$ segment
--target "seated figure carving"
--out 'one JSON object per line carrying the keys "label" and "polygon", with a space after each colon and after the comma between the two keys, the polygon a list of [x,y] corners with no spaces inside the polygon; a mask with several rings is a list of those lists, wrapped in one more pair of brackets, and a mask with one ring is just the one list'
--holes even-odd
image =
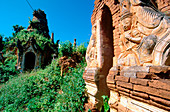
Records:
{"label": "seated figure carving", "polygon": [[123,66],[133,66],[140,65],[140,64],[137,51],[138,46],[142,38],[142,34],[141,36],[139,32],[136,28],[133,28],[132,23],[132,15],[129,11],[125,11],[123,15],[121,17],[121,23],[123,27],[123,32],[124,32],[120,37],[120,41],[121,53],[118,58],[118,65]]}
{"label": "seated figure carving", "polygon": [[144,37],[141,42],[138,48],[139,58],[140,59],[140,63],[146,65],[152,65],[153,58],[152,60],[153,56],[152,58],[152,53],[157,41],[157,36],[153,35],[149,35],[149,36]]}
{"label": "seated figure carving", "polygon": [[97,56],[96,41],[96,36],[95,35],[96,31],[94,30],[96,30],[95,26],[96,28],[95,24],[92,28],[92,35],[91,35],[89,44],[87,48],[86,55],[87,68],[88,67],[97,67]]}
{"label": "seated figure carving", "polygon": [[[118,65],[127,66],[134,66],[138,65],[142,66],[153,65],[159,65],[163,64],[163,60],[165,62],[167,61],[162,57],[165,57],[163,53],[169,50],[166,49],[170,49],[165,46],[169,46],[170,36],[170,22],[167,16],[159,11],[158,10],[150,1],[140,0],[121,0],[121,21],[123,28],[124,32],[120,37],[121,44],[120,45],[121,49],[121,53],[118,58]],[[167,54],[165,59],[170,59],[168,58],[167,58]]]}

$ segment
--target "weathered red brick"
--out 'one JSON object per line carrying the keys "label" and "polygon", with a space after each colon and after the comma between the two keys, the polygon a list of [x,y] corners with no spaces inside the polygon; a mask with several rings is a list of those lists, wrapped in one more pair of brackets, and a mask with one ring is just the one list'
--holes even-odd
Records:
{"label": "weathered red brick", "polygon": [[119,86],[116,86],[116,87],[119,91],[123,91],[129,93],[130,93],[130,90]]}
{"label": "weathered red brick", "polygon": [[114,90],[116,87],[116,85],[112,83],[107,83],[107,85],[110,90]]}
{"label": "weathered red brick", "polygon": [[133,91],[132,90],[131,94],[137,96],[141,97],[145,99],[149,99],[149,95],[145,93]]}
{"label": "weathered red brick", "polygon": [[146,77],[148,73],[146,72],[137,72],[137,78],[141,78],[142,79]]}
{"label": "weathered red brick", "polygon": [[121,76],[117,76],[116,75],[115,80],[126,82],[129,82],[129,78],[127,77]]}
{"label": "weathered red brick", "polygon": [[137,84],[146,86],[147,85],[149,80],[147,79],[140,79],[134,78],[130,78],[130,82],[134,84]]}
{"label": "weathered red brick", "polygon": [[149,103],[149,100],[145,99],[142,98],[134,95],[130,94],[130,97],[139,101],[146,102],[144,103]]}
{"label": "weathered red brick", "polygon": [[139,85],[134,85],[134,89],[133,87],[134,90],[143,92],[153,95],[161,97],[166,99],[170,99],[170,92],[168,91],[158,89],[150,87]]}
{"label": "weathered red brick", "polygon": [[124,82],[118,81],[115,83],[119,86],[124,87],[126,88],[131,89],[133,88],[133,85],[130,83],[128,83]]}
{"label": "weathered red brick", "polygon": [[151,100],[156,101],[154,102],[160,103],[165,105],[170,106],[170,100],[166,100],[158,97],[150,96],[149,96]]}
{"label": "weathered red brick", "polygon": [[166,67],[158,66],[154,66],[150,67],[150,72],[155,73],[162,73],[160,72],[166,73],[169,69],[170,71],[170,67]]}
{"label": "weathered red brick", "polygon": [[152,105],[156,106],[165,110],[170,111],[170,107],[162,105],[159,103],[153,102],[155,101],[150,100],[149,103]]}
{"label": "weathered red brick", "polygon": [[158,88],[168,90],[170,91],[170,81],[168,80],[152,80],[149,82],[149,86],[156,88]]}
{"label": "weathered red brick", "polygon": [[115,75],[109,74],[107,77],[107,82],[111,83],[115,83],[114,76]]}
{"label": "weathered red brick", "polygon": [[129,97],[130,95],[130,94],[123,91],[118,91],[120,95],[121,95],[121,94]]}
{"label": "weathered red brick", "polygon": [[114,70],[116,71],[109,71],[109,74],[113,75],[117,75],[118,74],[118,70]]}

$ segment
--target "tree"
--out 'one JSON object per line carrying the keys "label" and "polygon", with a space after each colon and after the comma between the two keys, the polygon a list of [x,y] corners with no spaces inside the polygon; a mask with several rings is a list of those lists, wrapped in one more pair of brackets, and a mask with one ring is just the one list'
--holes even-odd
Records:
{"label": "tree", "polygon": [[13,36],[16,36],[16,34],[25,28],[25,27],[17,25],[15,25],[14,27],[13,25],[13,29],[15,32],[14,31]]}

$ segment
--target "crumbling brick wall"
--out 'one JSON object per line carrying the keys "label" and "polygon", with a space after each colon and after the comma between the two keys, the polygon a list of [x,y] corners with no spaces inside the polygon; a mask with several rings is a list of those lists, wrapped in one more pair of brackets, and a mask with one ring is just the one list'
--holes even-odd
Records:
{"label": "crumbling brick wall", "polygon": [[[105,5],[108,7],[111,13],[112,18],[113,36],[113,49],[114,54],[113,61],[113,67],[109,71],[108,75],[102,75],[102,68],[99,70],[100,66],[96,67],[87,67],[84,73],[83,77],[86,83],[89,95],[89,101],[91,101],[94,106],[94,111],[99,101],[98,97],[97,99],[95,94],[101,92],[104,87],[100,87],[95,83],[98,79],[100,84],[100,78],[107,76],[106,81],[107,85],[110,90],[110,95],[109,93],[110,99],[109,103],[110,105],[110,112],[114,111],[129,112],[134,111],[138,112],[143,111],[157,111],[162,112],[170,110],[169,105],[170,107],[170,89],[169,91],[170,78],[169,73],[170,75],[170,66],[155,66],[157,65],[151,66],[118,66],[117,61],[121,51],[119,43],[121,34],[123,34],[121,30],[121,24],[120,26],[121,17],[120,0],[95,0],[93,13],[91,19],[92,26],[100,25],[96,27],[101,27],[102,15],[102,9]],[[151,0],[152,4],[165,14],[169,16],[170,14],[170,0]],[[102,38],[102,35],[95,34],[99,37],[95,40]],[[100,24],[97,24],[98,19],[100,22]],[[100,29],[99,34],[103,31]],[[96,47],[101,47],[100,45]],[[97,80],[97,76],[99,77]],[[169,36],[167,39],[168,40]],[[99,42],[101,41],[96,41]]]}

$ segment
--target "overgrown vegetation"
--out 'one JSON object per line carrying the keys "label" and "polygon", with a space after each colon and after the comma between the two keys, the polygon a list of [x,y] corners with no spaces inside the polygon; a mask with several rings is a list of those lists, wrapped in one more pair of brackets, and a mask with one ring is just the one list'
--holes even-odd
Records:
{"label": "overgrown vegetation", "polygon": [[63,76],[64,77],[60,76],[60,66],[56,66],[58,65],[58,61],[57,60],[53,60],[52,64],[51,64],[44,69],[45,70],[41,69],[35,72],[36,71],[29,73],[31,74],[19,74],[21,75],[10,80],[0,88],[0,110],[3,111],[19,111],[17,112],[24,111],[58,111],[56,112],[63,111],[68,112],[75,111],[73,112],[79,111],[83,111],[83,105],[85,101],[86,98],[85,93],[85,84],[83,78],[82,80],[82,76],[84,69],[85,65],[84,61],[75,68],[71,68],[69,69],[69,73],[67,73]]}
{"label": "overgrown vegetation", "polygon": [[9,80],[9,78],[14,76],[18,74],[19,72],[20,71],[16,70],[15,66],[17,62],[17,60],[16,56],[11,54],[12,53],[8,53],[4,56],[5,58],[5,59],[4,63],[0,62],[0,83],[3,83]]}
{"label": "overgrown vegetation", "polygon": [[45,37],[44,36],[44,35],[39,33],[38,30],[34,30],[30,32],[26,30],[22,29],[24,30],[22,30],[16,34],[15,35],[15,36],[11,38],[6,40],[7,44],[6,42],[6,45],[11,46],[15,46],[17,45],[17,41],[20,40],[22,46],[23,46],[27,43],[30,38],[34,38],[35,39],[37,44],[39,45],[42,50],[44,50],[44,47],[47,45],[52,47],[52,43],[51,40]]}
{"label": "overgrown vegetation", "polygon": [[[50,112],[54,111],[59,112],[75,112],[84,110],[83,106],[86,100],[85,87],[85,83],[82,77],[84,70],[86,65],[84,57],[86,49],[83,43],[79,46],[73,48],[72,44],[68,41],[61,43],[59,50],[59,58],[52,60],[52,63],[43,69],[34,70],[30,73],[28,72],[24,73],[20,73],[16,70],[15,65],[16,65],[17,59],[15,52],[15,47],[6,51],[7,47],[4,47],[3,51],[4,55],[4,63],[0,62],[0,84],[1,82],[0,89],[0,111],[5,111],[9,112],[13,111],[18,112],[25,111],[32,112],[39,111],[46,112],[50,111]],[[34,37],[38,45],[43,49],[45,43],[46,44],[51,45],[51,41],[35,31],[31,32],[27,32],[21,28],[21,30],[14,34],[15,36],[5,41],[5,46],[15,46],[18,38],[24,46],[30,37]],[[61,68],[58,63],[60,57],[66,55],[70,57],[75,54],[79,54],[82,59],[80,63],[78,63],[76,68],[69,68],[65,74],[61,76]]]}
{"label": "overgrown vegetation", "polygon": [[[16,26],[13,26],[14,32],[12,37],[6,38],[5,38],[3,42],[2,42],[4,46],[0,46],[1,47],[0,51],[2,51],[3,55],[3,62],[0,61],[0,83],[3,83],[9,80],[9,78],[13,76],[18,75],[19,71],[16,68],[17,60],[16,53],[17,55],[17,50],[18,44],[17,46],[18,41],[18,39],[21,45],[19,46],[25,46],[28,41],[30,38],[34,38],[36,40],[36,44],[38,44],[38,45],[41,49],[45,51],[46,50],[45,47],[47,47],[51,49],[51,51],[55,52],[55,49],[51,40],[45,37],[44,36],[44,35],[39,33],[38,30],[35,29],[30,32],[31,31],[24,30],[24,27],[18,25],[14,25]],[[1,34],[0,37],[2,38]]]}
{"label": "overgrown vegetation", "polygon": [[60,46],[59,52],[60,56],[71,56],[73,52],[73,46],[71,42],[69,41],[64,41],[66,42],[62,42],[61,41]]}

